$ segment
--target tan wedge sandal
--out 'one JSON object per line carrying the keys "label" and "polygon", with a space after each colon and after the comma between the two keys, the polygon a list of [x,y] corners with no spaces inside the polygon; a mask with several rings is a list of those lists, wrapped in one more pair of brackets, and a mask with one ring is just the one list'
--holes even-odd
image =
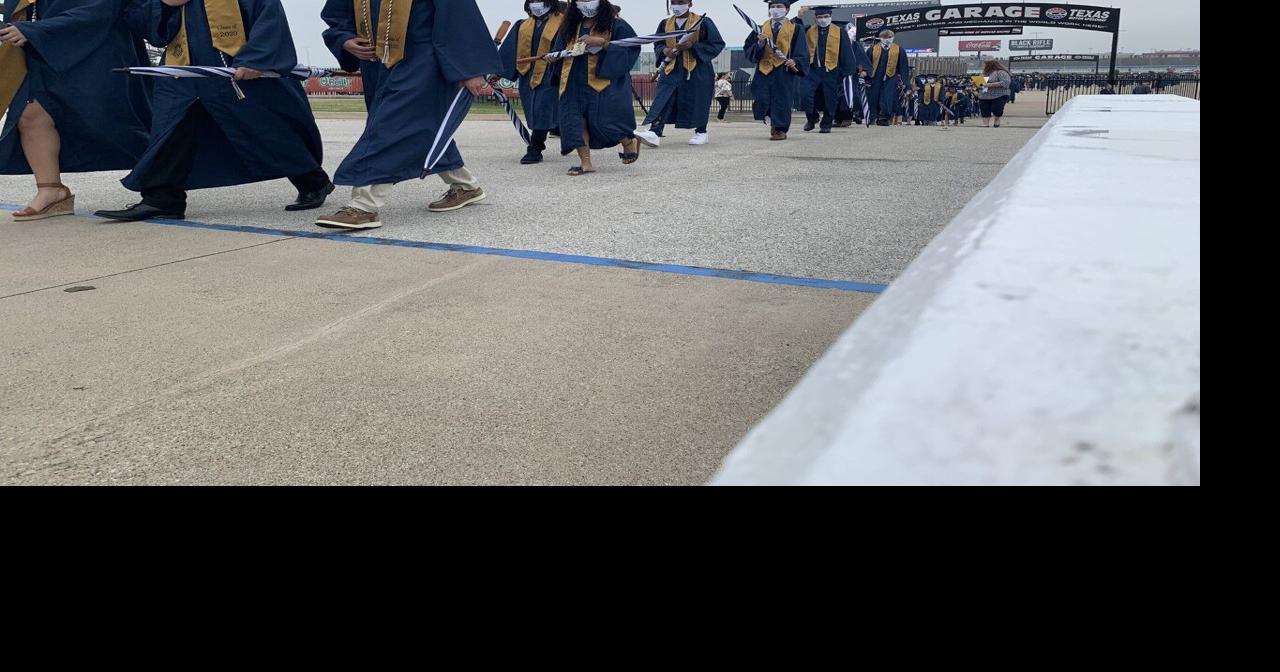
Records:
{"label": "tan wedge sandal", "polygon": [[37,188],[61,188],[66,192],[66,196],[62,199],[50,204],[41,210],[37,211],[28,207],[14,213],[12,218],[16,222],[23,222],[41,220],[59,216],[74,215],[75,196],[68,187],[60,183],[38,183]]}

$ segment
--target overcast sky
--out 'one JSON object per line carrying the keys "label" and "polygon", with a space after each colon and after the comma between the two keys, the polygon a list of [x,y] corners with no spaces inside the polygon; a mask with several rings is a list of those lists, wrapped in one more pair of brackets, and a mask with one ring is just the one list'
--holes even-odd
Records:
{"label": "overcast sky", "polygon": [[[1102,2],[1095,0],[1098,4],[1122,8],[1120,50],[1127,52],[1143,52],[1161,50],[1199,49],[1200,45],[1200,2],[1196,0],[1117,0]],[[300,58],[312,65],[333,65],[335,61],[319,37],[325,26],[318,16],[324,0],[283,0],[289,15]],[[732,7],[735,2],[760,20],[766,15],[763,0],[693,0],[695,11],[706,13],[714,19],[729,45],[740,46],[746,35],[747,29]],[[1012,38],[1055,38],[1054,53],[1109,53],[1111,36],[1105,33],[1026,27],[1023,35]],[[666,0],[615,0],[623,11],[621,15],[641,33],[650,32],[666,14]],[[492,33],[503,20],[515,20],[523,16],[523,0],[477,0]],[[957,42],[962,38],[941,38],[941,55],[957,55]],[[792,7],[820,4],[818,0],[798,3]],[[963,38],[1009,40],[1010,35],[987,38]],[[944,0],[943,4],[965,4]]]}

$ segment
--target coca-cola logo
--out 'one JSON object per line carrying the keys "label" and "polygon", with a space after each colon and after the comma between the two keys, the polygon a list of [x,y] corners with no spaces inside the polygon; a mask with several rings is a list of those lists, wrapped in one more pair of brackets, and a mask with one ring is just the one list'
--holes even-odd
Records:
{"label": "coca-cola logo", "polygon": [[873,31],[878,30],[883,27],[885,23],[884,19],[878,18],[873,18],[866,21],[865,25],[867,29]]}
{"label": "coca-cola logo", "polygon": [[1064,19],[1068,17],[1069,13],[1067,9],[1059,7],[1054,7],[1045,11],[1045,15],[1047,18],[1056,20],[1060,19]]}

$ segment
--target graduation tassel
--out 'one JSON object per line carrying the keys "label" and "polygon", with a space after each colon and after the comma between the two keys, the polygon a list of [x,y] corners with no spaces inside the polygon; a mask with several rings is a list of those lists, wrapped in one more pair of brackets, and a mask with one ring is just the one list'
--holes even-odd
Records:
{"label": "graduation tassel", "polygon": [[[238,100],[245,101],[246,96],[236,81],[232,78],[231,84],[236,94]],[[223,52],[218,52],[225,67],[231,67],[227,57]]]}

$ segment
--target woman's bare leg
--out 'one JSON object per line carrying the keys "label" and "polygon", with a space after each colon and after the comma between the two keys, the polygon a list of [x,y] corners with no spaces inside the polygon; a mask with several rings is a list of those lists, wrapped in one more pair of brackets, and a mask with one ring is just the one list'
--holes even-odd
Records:
{"label": "woman's bare leg", "polygon": [[[52,118],[39,102],[32,101],[25,108],[17,124],[20,141],[25,155],[32,168],[37,183],[57,184],[61,182],[59,158],[60,150],[60,137]],[[66,191],[60,188],[39,188],[35,197],[28,203],[28,207],[38,211],[66,197]]]}
{"label": "woman's bare leg", "polygon": [[584,124],[584,128],[582,134],[583,145],[576,149],[581,163],[581,167],[584,172],[589,172],[594,170],[592,163],[589,141],[589,133]]}

